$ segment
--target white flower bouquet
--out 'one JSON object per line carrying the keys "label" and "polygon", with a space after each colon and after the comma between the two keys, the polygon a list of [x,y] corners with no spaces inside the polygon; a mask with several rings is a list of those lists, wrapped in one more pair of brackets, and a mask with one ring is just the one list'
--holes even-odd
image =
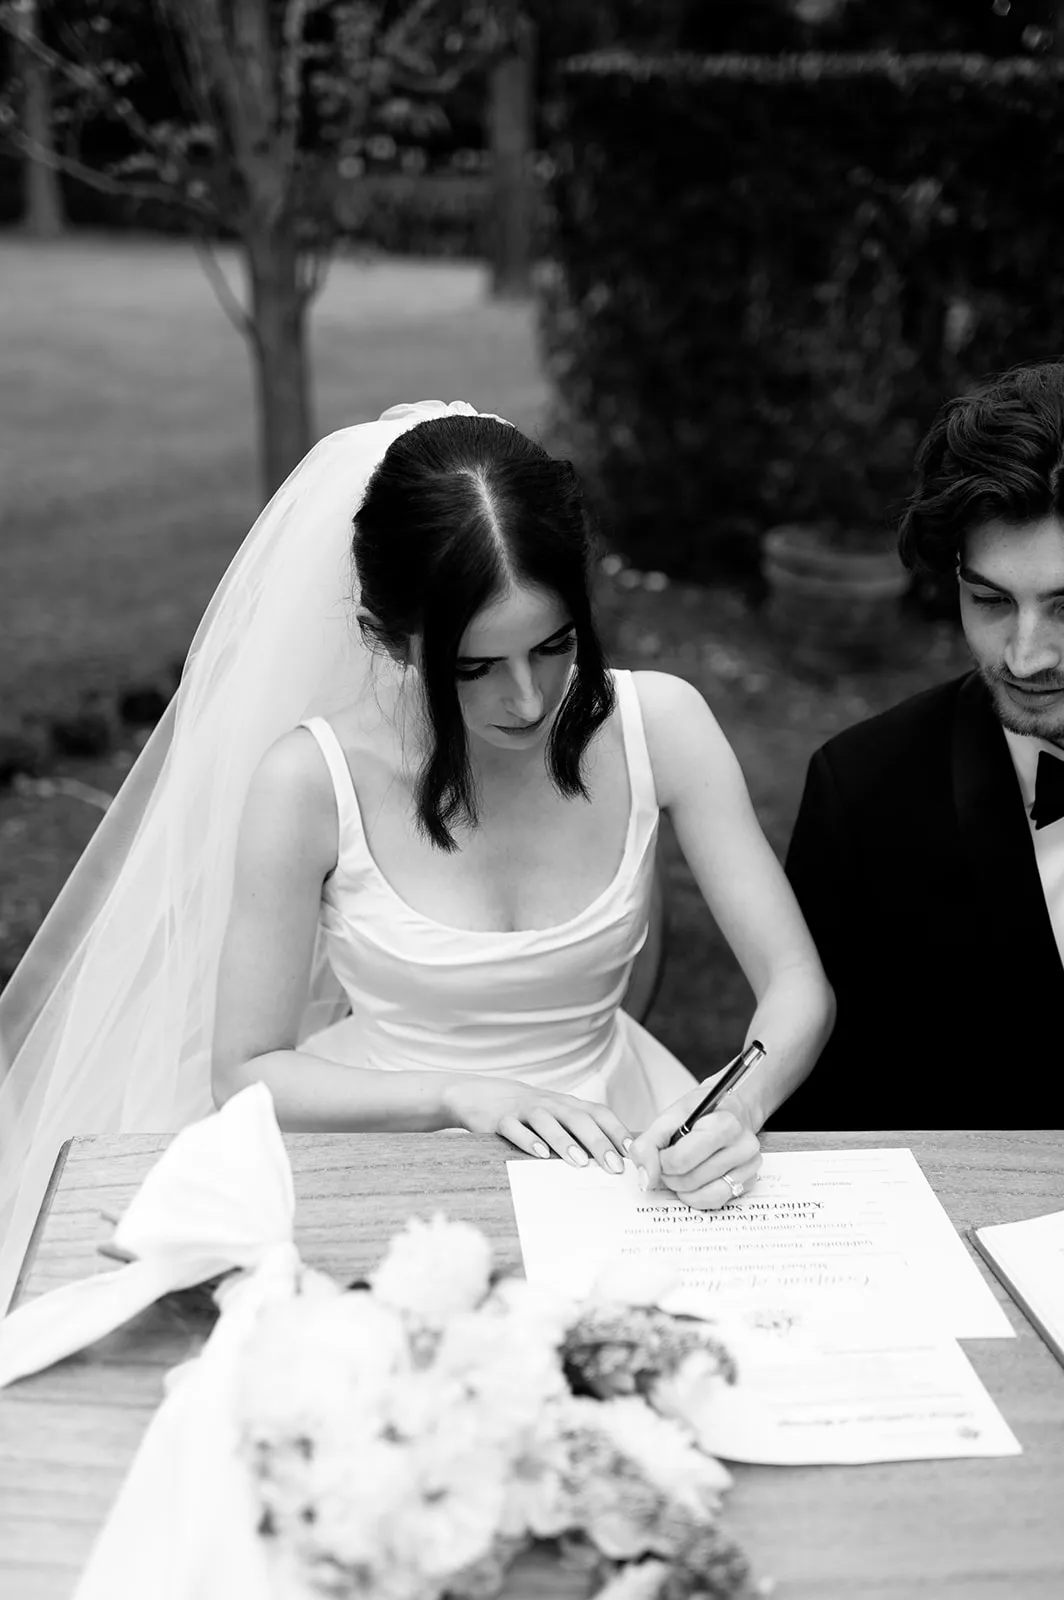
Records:
{"label": "white flower bouquet", "polygon": [[245,1349],[236,1398],[237,1428],[260,1508],[258,1532],[268,1545],[278,1592],[288,1600],[324,1595],[354,1600],[476,1600],[501,1593],[514,1558],[530,1549],[554,1548],[561,1560],[586,1567],[588,1591],[679,1599],[692,1595],[733,1600],[755,1593],[743,1554],[719,1529],[720,1496],[732,1480],[718,1461],[702,1452],[681,1419],[686,1397],[734,1379],[733,1363],[706,1323],[667,1314],[646,1298],[655,1286],[607,1282],[583,1304],[560,1301],[516,1278],[492,1279],[490,1245],[474,1227],[440,1218],[412,1222],[393,1241],[372,1280],[343,1292],[330,1280],[304,1270],[299,1294],[263,1308]]}
{"label": "white flower bouquet", "polygon": [[736,1374],[710,1324],[661,1309],[670,1284],[608,1269],[582,1301],[562,1300],[492,1271],[490,1245],[476,1228],[443,1219],[409,1222],[368,1280],[345,1288],[303,1263],[295,1246],[293,1177],[266,1086],[256,1084],[233,1097],[220,1112],[179,1132],[135,1193],[115,1229],[113,1248],[129,1263],[41,1295],[0,1321],[0,1390],[90,1344],[166,1294],[212,1283],[219,1315],[203,1346],[172,1373],[74,1593],[80,1600],[476,1600],[521,1590],[520,1564],[539,1564],[534,1587],[544,1593],[544,1560],[574,1568],[563,1583],[555,1564],[546,1577],[547,1590],[620,1600],[744,1600],[758,1592],[744,1556],[717,1520],[729,1473],[698,1445],[699,1427]]}

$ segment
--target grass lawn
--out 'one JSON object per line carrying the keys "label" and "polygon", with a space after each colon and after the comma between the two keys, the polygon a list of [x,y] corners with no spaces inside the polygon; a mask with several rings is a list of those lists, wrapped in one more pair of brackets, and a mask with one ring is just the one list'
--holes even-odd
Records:
{"label": "grass lawn", "polygon": [[[4,350],[0,442],[0,732],[47,713],[74,711],[85,692],[161,675],[183,653],[207,598],[258,510],[249,370],[244,343],[223,315],[191,249],[171,241],[81,238],[44,248],[0,236],[0,344]],[[731,593],[669,589],[659,595],[610,587],[610,630],[618,663],[677,671],[702,687],[741,758],[762,823],[778,852],[785,848],[809,754],[830,733],[964,667],[963,654],[949,632],[911,625],[901,663],[878,674],[850,675],[822,688],[794,681],[759,617]],[[340,261],[313,316],[313,345],[319,432],[371,417],[399,399],[463,398],[535,432],[547,394],[535,358],[531,310],[488,303],[481,269],[467,264]],[[749,1012],[749,994],[668,836],[665,843],[673,932],[666,979],[653,1020],[654,1031],[701,1075],[734,1051]],[[78,800],[0,794],[0,983],[13,966],[89,836],[100,814]],[[64,764],[66,773],[113,792],[136,752],[130,747],[103,762]]]}
{"label": "grass lawn", "polygon": [[[225,317],[191,249],[173,241],[80,239],[44,249],[11,236],[0,239],[0,346],[4,350],[0,419],[0,541],[5,577],[0,589],[0,709],[8,714],[70,704],[75,687],[113,683],[184,652],[205,602],[258,509],[249,362],[244,342]],[[313,317],[313,348],[320,433],[371,417],[399,399],[474,397],[481,408],[507,414],[520,426],[533,427],[544,393],[532,351],[528,316],[485,303],[482,272],[468,265],[338,262]]]}

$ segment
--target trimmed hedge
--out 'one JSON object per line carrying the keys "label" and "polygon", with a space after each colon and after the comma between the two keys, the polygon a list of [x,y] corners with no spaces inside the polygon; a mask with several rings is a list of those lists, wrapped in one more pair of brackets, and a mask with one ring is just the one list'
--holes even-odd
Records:
{"label": "trimmed hedge", "polygon": [[[492,212],[491,180],[483,174],[389,172],[350,179],[341,193],[338,208],[341,232],[354,244],[392,254],[427,258],[484,259],[490,255]],[[175,208],[101,194],[74,180],[63,180],[65,211],[70,225],[182,235],[188,231],[187,219]],[[21,171],[18,162],[0,159],[0,227],[19,223],[23,208]],[[537,252],[543,249],[549,233],[548,207],[536,191],[540,209],[534,245]]]}
{"label": "trimmed hedge", "polygon": [[[484,174],[443,173],[411,175],[393,172],[350,180],[341,198],[339,209],[342,228],[355,241],[397,255],[483,259],[491,255],[492,191],[490,178]],[[541,215],[537,217],[536,250],[542,249],[547,232],[547,207],[537,188],[536,201]]]}
{"label": "trimmed hedge", "polygon": [[636,57],[607,53],[567,62],[558,87],[551,262],[541,274],[539,330],[558,405],[554,442],[569,447],[590,484],[613,543],[636,564],[698,581],[753,573],[759,536],[772,523],[802,519],[828,523],[844,535],[885,537],[907,492],[915,443],[941,401],[995,368],[1064,352],[1064,117],[1060,111],[1064,61],[961,56]]}
{"label": "trimmed hedge", "polygon": [[475,258],[483,255],[488,195],[487,180],[481,175],[391,173],[354,178],[345,185],[338,205],[342,229],[357,241],[393,254]]}

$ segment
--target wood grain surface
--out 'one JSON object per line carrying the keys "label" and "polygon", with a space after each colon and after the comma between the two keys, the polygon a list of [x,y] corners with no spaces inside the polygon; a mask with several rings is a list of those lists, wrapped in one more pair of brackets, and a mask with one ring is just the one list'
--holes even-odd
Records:
{"label": "wood grain surface", "polygon": [[[1016,1340],[966,1341],[965,1351],[1024,1448],[1017,1458],[810,1468],[736,1467],[725,1519],[762,1576],[777,1580],[776,1600],[1058,1600],[1064,1595],[1064,1371],[973,1251],[973,1258],[1018,1331]],[[173,1297],[86,1352],[0,1393],[0,1595],[5,1600],[67,1600],[161,1392],[164,1370],[194,1352],[210,1328],[209,1312],[188,1297]],[[504,1163],[514,1152],[495,1138],[448,1133],[429,1135],[286,1135],[297,1195],[296,1241],[305,1260],[345,1280],[372,1268],[389,1236],[411,1215],[441,1210],[479,1225],[493,1241],[499,1265],[520,1267],[520,1254]],[[1011,1221],[1064,1208],[1064,1132],[966,1132],[767,1135],[766,1149],[910,1146],[957,1228]],[[121,1210],[166,1142],[165,1136],[108,1136],[74,1140],[66,1154],[22,1278],[21,1295],[28,1298],[96,1271],[111,1269],[95,1248],[109,1231],[99,1213]],[[542,1575],[521,1588],[526,1596],[569,1593],[565,1580]]]}

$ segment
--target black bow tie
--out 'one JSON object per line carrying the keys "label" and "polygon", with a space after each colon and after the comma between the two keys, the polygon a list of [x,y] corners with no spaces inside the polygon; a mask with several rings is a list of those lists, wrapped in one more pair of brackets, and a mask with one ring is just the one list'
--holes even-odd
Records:
{"label": "black bow tie", "polygon": [[1039,754],[1036,777],[1035,800],[1030,812],[1031,819],[1035,824],[1036,830],[1053,823],[1064,816],[1064,757],[1058,758],[1043,750]]}

